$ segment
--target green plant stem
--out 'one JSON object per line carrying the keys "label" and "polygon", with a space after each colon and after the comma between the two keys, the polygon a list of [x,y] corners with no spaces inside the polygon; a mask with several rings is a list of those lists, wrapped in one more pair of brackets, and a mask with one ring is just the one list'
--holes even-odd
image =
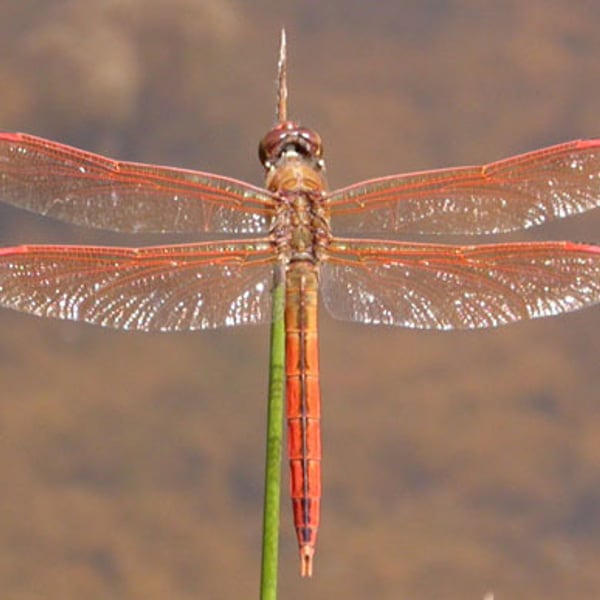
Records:
{"label": "green plant stem", "polygon": [[277,273],[272,294],[273,302],[273,317],[271,332],[269,395],[267,421],[267,433],[263,522],[261,581],[261,600],[276,600],[277,596],[278,555],[281,477],[281,463],[283,428],[283,413],[285,381],[284,376],[285,346],[284,315],[285,287],[282,275]]}

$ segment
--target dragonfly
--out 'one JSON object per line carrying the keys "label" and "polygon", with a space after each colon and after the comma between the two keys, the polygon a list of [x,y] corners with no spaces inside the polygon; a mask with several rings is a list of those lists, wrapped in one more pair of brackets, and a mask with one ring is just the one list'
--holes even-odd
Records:
{"label": "dragonfly", "polygon": [[536,226],[600,206],[600,139],[571,141],[484,165],[426,171],[376,178],[331,191],[327,187],[321,137],[313,130],[287,118],[286,33],[282,34],[279,58],[276,123],[260,141],[259,157],[265,171],[265,187],[210,173],[115,160],[23,133],[0,133],[0,201],[77,225],[129,233],[183,233],[213,236],[205,241],[142,248],[45,245],[24,245],[0,249],[0,305],[39,316],[74,320],[122,330],[175,332],[271,322],[272,282],[281,277],[285,286],[287,435],[292,505],[302,576],[312,575],[321,504],[321,459],[319,363],[317,313],[319,295],[333,318],[368,324],[439,330],[492,328],[522,320],[566,313],[600,302],[600,245],[562,241],[454,245],[397,240],[403,235],[498,234]]}

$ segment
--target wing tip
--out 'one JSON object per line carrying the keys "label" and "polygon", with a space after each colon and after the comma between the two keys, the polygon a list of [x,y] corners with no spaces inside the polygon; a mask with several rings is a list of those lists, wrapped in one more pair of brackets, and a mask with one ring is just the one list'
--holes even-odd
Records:
{"label": "wing tip", "polygon": [[600,148],[600,138],[592,138],[588,139],[581,139],[576,141],[576,146],[583,149],[592,148]]}
{"label": "wing tip", "polygon": [[0,129],[0,140],[12,142],[22,141],[27,135],[19,132],[15,132],[1,131]]}
{"label": "wing tip", "polygon": [[596,254],[600,255],[600,245],[596,245],[591,243],[581,242],[573,242],[569,241],[564,243],[566,249],[572,251],[579,251],[584,252],[590,254]]}

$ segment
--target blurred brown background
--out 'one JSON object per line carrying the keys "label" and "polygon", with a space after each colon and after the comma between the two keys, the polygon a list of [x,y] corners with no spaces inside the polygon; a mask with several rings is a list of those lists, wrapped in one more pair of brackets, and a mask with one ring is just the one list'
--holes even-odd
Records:
{"label": "blurred brown background", "polygon": [[[331,187],[397,172],[488,161],[568,139],[597,136],[600,130],[600,3],[584,0],[364,2],[360,0],[276,2],[269,0],[22,0],[0,3],[0,128],[38,134],[119,158],[197,168],[261,183],[255,145],[273,121],[275,64],[280,26],[288,27],[291,115],[323,134]],[[429,333],[336,323],[323,313],[321,323],[324,417],[325,485],[323,521],[314,580],[300,581],[288,497],[283,498],[280,598],[480,599],[490,589],[500,598],[596,598],[600,587],[600,307],[588,311],[487,332]],[[253,598],[258,596],[268,328],[246,328],[182,335],[127,334],[0,311],[0,598],[10,600]],[[0,214],[1,242],[157,243],[65,226],[8,208]],[[600,214],[591,213],[522,236],[600,241]]]}

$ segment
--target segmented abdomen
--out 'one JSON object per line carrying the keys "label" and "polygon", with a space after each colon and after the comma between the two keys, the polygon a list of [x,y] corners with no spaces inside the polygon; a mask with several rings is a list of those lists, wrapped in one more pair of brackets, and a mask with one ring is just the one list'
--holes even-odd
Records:
{"label": "segmented abdomen", "polygon": [[291,493],[295,525],[302,563],[302,574],[310,576],[320,514],[321,478],[320,396],[317,321],[318,276],[315,266],[310,262],[299,261],[290,263],[286,276],[286,303],[285,314],[286,336],[286,385],[288,448]]}

